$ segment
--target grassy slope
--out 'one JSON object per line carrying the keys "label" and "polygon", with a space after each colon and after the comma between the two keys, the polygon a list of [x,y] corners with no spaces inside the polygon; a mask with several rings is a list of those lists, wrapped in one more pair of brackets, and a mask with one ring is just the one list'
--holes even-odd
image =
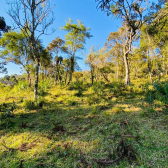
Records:
{"label": "grassy slope", "polygon": [[[154,102],[155,106],[154,111],[144,100],[144,95],[138,87],[133,90],[130,88],[120,94],[120,90],[113,90],[109,87],[104,88],[101,93],[96,93],[92,88],[88,88],[83,91],[83,96],[79,97],[75,96],[76,90],[69,90],[64,87],[53,87],[47,90],[47,94],[42,97],[46,99],[43,108],[40,108],[32,110],[23,109],[22,96],[24,100],[33,98],[33,91],[19,91],[15,88],[5,87],[7,88],[1,87],[0,92],[0,104],[6,103],[5,111],[6,110],[11,107],[13,100],[16,105],[13,118],[3,116],[1,111],[0,136],[0,167],[9,168],[18,168],[22,159],[24,168],[40,167],[52,167],[67,168],[82,167],[79,156],[80,150],[81,150],[85,159],[89,162],[96,168],[97,164],[93,160],[93,158],[108,158],[108,149],[116,148],[117,144],[121,141],[121,133],[127,135],[137,135],[137,131],[140,136],[138,142],[133,138],[127,138],[126,142],[134,147],[137,153],[138,161],[132,161],[130,166],[128,159],[124,158],[119,162],[108,167],[118,167],[123,168],[128,167],[168,167],[168,119],[167,110],[162,106],[160,102]],[[18,148],[22,143],[26,143],[31,148],[25,148],[25,151],[15,150],[9,150],[4,147],[4,143],[8,148]],[[56,124],[63,127],[65,131],[62,132],[54,129],[54,124]],[[126,120],[129,124],[120,129],[119,125],[125,122]],[[21,128],[21,126],[22,122],[27,122],[27,128]]]}

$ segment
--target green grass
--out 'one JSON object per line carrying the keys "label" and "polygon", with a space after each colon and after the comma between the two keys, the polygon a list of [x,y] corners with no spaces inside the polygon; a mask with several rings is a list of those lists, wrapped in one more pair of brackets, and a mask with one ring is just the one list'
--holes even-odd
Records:
{"label": "green grass", "polygon": [[[121,140],[121,134],[128,135],[139,135],[138,141],[133,138],[125,138],[125,141],[133,146],[136,151],[137,160],[129,162],[128,158],[124,158],[120,161],[108,167],[110,168],[115,167],[123,168],[138,167],[158,167],[168,168],[168,136],[167,132],[168,128],[168,114],[167,110],[160,101],[156,100],[152,105],[145,101],[144,90],[136,85],[126,89],[115,86],[104,86],[97,92],[102,83],[91,87],[82,86],[82,94],[78,96],[79,91],[76,85],[73,89],[58,86],[48,88],[44,91],[48,94],[43,95],[43,107],[34,106],[31,109],[31,100],[33,100],[33,93],[32,89],[18,91],[17,87],[0,87],[0,105],[1,109],[0,134],[0,167],[9,168],[19,168],[22,159],[24,168],[40,167],[47,167],[72,168],[89,167],[81,163],[79,155],[81,150],[86,161],[90,163],[93,168],[99,167],[92,159],[100,159],[108,157],[108,150],[116,149],[117,145]],[[14,149],[21,148],[21,144],[25,144],[25,150],[10,150],[5,148],[4,145]],[[15,103],[14,111],[7,115],[8,109],[10,110]],[[127,120],[128,124],[120,128],[121,123],[123,123]],[[28,106],[25,107],[26,102],[28,102]]]}

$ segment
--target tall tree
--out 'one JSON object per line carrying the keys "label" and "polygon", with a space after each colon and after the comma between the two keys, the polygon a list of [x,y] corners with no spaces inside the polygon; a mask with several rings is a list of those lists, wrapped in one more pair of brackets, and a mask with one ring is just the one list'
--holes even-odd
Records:
{"label": "tall tree", "polygon": [[130,77],[129,58],[129,54],[131,51],[132,44],[135,37],[139,32],[143,24],[147,21],[147,17],[144,17],[144,13],[145,9],[144,5],[147,6],[143,3],[147,3],[147,1],[145,0],[134,0],[130,1],[126,0],[96,0],[97,3],[98,1],[98,5],[97,7],[104,11],[106,11],[108,15],[112,14],[112,15],[117,17],[121,19],[127,28],[126,30],[127,30],[125,38],[125,43],[123,46],[123,52],[125,67],[125,85],[130,85]]}
{"label": "tall tree", "polygon": [[86,55],[86,58],[85,63],[89,65],[90,66],[91,80],[92,85],[93,85],[95,76],[96,65],[96,61],[98,54],[94,49],[94,47],[93,45],[90,49],[90,51],[88,55]]}
{"label": "tall tree", "polygon": [[168,3],[165,3],[164,7],[159,11],[156,12],[158,13],[155,13],[156,16],[154,20],[153,20],[147,24],[146,23],[145,29],[144,29],[149,38],[153,39],[155,45],[159,50],[160,54],[162,57],[162,73],[165,74],[166,72],[167,66],[168,60],[167,62],[168,46],[167,48],[168,42],[168,33],[167,29],[168,23]]}
{"label": "tall tree", "polygon": [[120,33],[119,32],[119,31],[115,32],[111,32],[108,37],[107,42],[106,41],[105,45],[107,48],[108,53],[110,56],[111,62],[114,63],[115,70],[116,74],[117,81],[119,80],[119,76],[120,78],[123,74],[123,69],[124,69],[123,65],[124,61],[123,56],[123,48],[121,38],[122,38]]}
{"label": "tall tree", "polygon": [[[50,5],[50,1],[48,0],[8,0],[8,3],[10,7],[8,13],[14,21],[18,28],[23,29],[23,27],[28,38],[27,39],[30,46],[32,50],[32,54],[34,58],[35,62],[36,72],[35,76],[34,95],[34,99],[37,100],[38,90],[38,85],[39,67],[40,55],[38,52],[38,46],[37,42],[38,42],[40,36],[46,33],[47,28],[53,23],[54,19],[53,15],[50,17],[52,7]],[[21,17],[22,14],[23,20]]]}
{"label": "tall tree", "polygon": [[74,72],[75,66],[75,60],[76,52],[81,50],[84,49],[84,45],[86,42],[86,38],[88,38],[92,37],[89,32],[90,28],[85,27],[85,26],[82,22],[78,20],[78,24],[74,24],[72,20],[70,18],[69,21],[66,21],[66,25],[60,29],[68,32],[67,36],[66,34],[65,37],[65,44],[68,48],[70,51],[70,74],[69,83],[72,82],[72,73]]}
{"label": "tall tree", "polygon": [[49,44],[47,48],[51,53],[55,55],[54,61],[55,61],[54,69],[55,73],[55,78],[54,83],[57,84],[57,82],[60,76],[60,66],[63,60],[62,56],[58,55],[62,52],[63,53],[68,53],[68,50],[66,46],[65,45],[65,41],[61,39],[58,37],[56,37],[55,40],[54,40],[50,43]]}
{"label": "tall tree", "polygon": [[49,49],[46,49],[42,48],[40,55],[40,64],[42,76],[42,80],[44,80],[44,79],[47,75],[47,68],[51,67],[52,63],[52,57],[48,50]]}

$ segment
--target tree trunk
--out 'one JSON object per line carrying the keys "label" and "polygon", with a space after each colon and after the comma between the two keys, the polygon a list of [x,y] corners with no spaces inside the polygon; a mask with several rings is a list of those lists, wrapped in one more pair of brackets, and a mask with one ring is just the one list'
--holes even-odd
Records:
{"label": "tree trunk", "polygon": [[91,74],[91,80],[93,86],[94,80],[94,68],[91,64],[91,72],[90,70]]}
{"label": "tree trunk", "polygon": [[149,55],[150,51],[148,51],[148,69],[151,85],[153,83],[152,78],[152,76],[150,64],[150,60]]}
{"label": "tree trunk", "polygon": [[163,70],[163,75],[165,75],[166,71],[165,58],[165,53],[163,56],[163,66],[162,64]]}
{"label": "tree trunk", "polygon": [[130,73],[128,59],[128,54],[124,54],[124,58],[125,68],[126,73],[125,71],[126,74],[125,79],[125,83],[126,87],[128,85],[130,85]]}
{"label": "tree trunk", "polygon": [[65,84],[67,84],[68,71],[68,69],[65,76]]}
{"label": "tree trunk", "polygon": [[70,70],[70,72],[69,81],[67,85],[69,85],[72,81],[72,70]]}
{"label": "tree trunk", "polygon": [[74,71],[75,65],[75,57],[73,55],[70,60],[71,60],[70,71],[69,81],[68,84],[71,82],[72,82],[72,75]]}
{"label": "tree trunk", "polygon": [[117,68],[116,72],[117,70],[116,75],[117,81],[119,81],[119,66],[117,62],[117,65],[116,70]]}
{"label": "tree trunk", "polygon": [[91,80],[93,86],[94,80],[94,75],[91,71]]}
{"label": "tree trunk", "polygon": [[28,76],[27,79],[29,87],[31,87],[31,81],[30,72],[27,72]]}
{"label": "tree trunk", "polygon": [[106,75],[107,74],[102,73],[102,74],[104,78],[108,83],[109,85],[109,81]]}
{"label": "tree trunk", "polygon": [[150,80],[151,84],[153,84],[152,75],[151,71],[150,73],[149,71]]}
{"label": "tree trunk", "polygon": [[34,92],[34,97],[35,101],[37,101],[38,89],[38,81],[39,67],[39,62],[37,62],[36,65],[35,69],[36,69],[35,75],[35,79]]}
{"label": "tree trunk", "polygon": [[55,76],[54,85],[58,85],[57,84],[59,77],[58,78],[59,74],[59,71],[58,64],[56,64],[56,69]]}

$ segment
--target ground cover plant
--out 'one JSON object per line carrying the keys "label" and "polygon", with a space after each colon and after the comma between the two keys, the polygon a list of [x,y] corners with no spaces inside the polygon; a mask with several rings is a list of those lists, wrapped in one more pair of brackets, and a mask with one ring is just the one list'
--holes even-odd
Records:
{"label": "ground cover plant", "polygon": [[[21,90],[18,94],[17,85],[14,87],[7,86],[1,87],[0,105],[1,111],[0,134],[1,138],[0,153],[0,163],[1,167],[76,167],[132,167],[167,167],[168,137],[167,131],[168,117],[167,106],[164,99],[163,101],[154,97],[152,103],[147,98],[152,94],[158,92],[162,95],[163,91],[156,89],[156,83],[152,85],[148,85],[144,88],[137,84],[129,87],[125,87],[121,88],[120,93],[115,91],[117,83],[113,83],[109,85],[102,83],[97,83],[93,86],[82,83],[70,86],[57,86],[51,85],[45,90],[47,94],[42,99],[39,95],[39,100],[43,105],[33,101],[33,91]],[[157,86],[166,88],[166,81],[161,83],[157,82]],[[85,84],[85,89],[82,90],[82,96],[78,96],[79,91]],[[96,92],[97,86],[103,91]],[[88,101],[88,97],[93,98],[92,102]]]}

